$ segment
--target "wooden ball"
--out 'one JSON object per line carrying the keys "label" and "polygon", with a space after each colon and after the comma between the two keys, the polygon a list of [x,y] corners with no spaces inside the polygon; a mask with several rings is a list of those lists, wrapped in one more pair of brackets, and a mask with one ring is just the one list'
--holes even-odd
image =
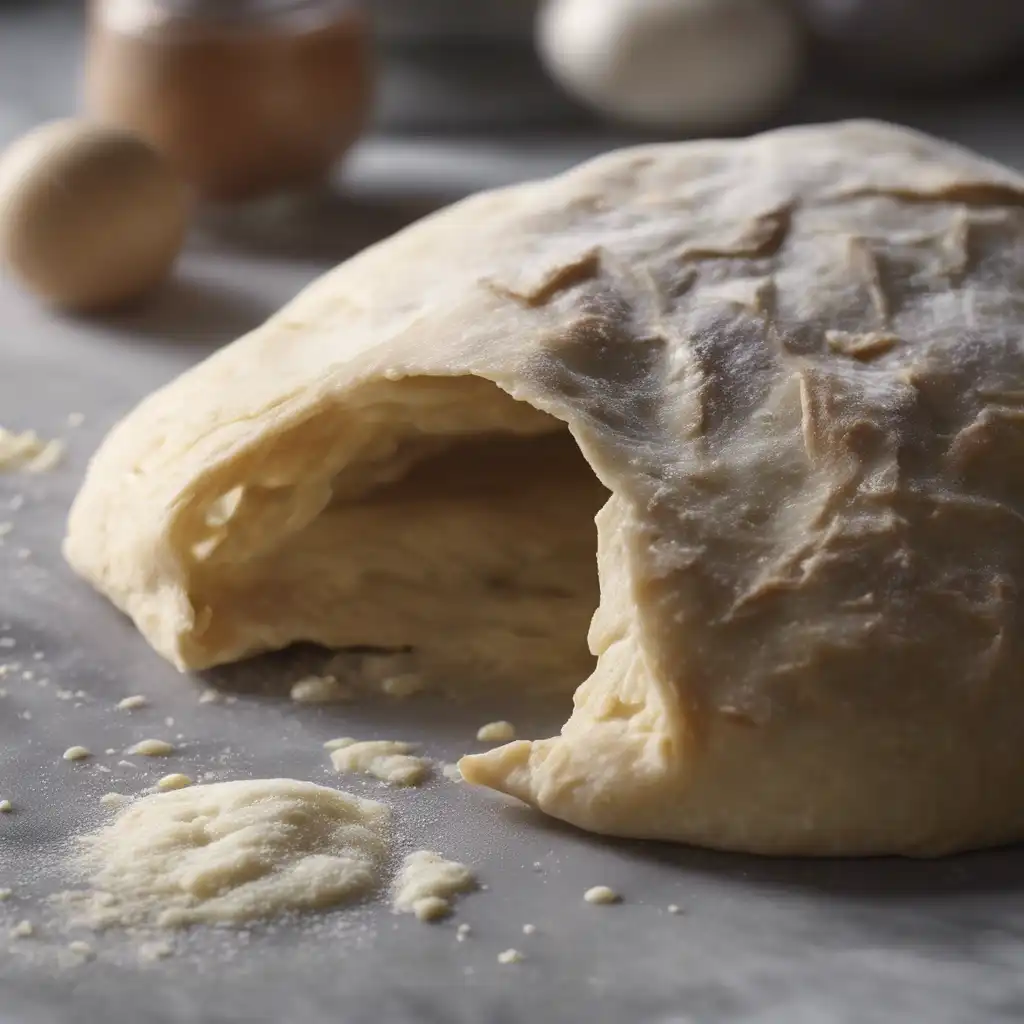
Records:
{"label": "wooden ball", "polygon": [[65,120],[41,125],[11,145],[0,158],[0,262],[31,291],[51,305],[77,311],[99,310],[130,300],[156,285],[170,270],[182,246],[187,225],[188,201],[185,187],[166,163],[146,142],[121,130],[76,120]]}

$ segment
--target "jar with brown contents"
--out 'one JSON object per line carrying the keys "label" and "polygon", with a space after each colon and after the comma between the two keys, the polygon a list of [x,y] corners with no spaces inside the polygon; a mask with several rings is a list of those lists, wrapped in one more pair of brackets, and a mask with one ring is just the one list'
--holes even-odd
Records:
{"label": "jar with brown contents", "polygon": [[244,200],[318,184],[357,137],[366,119],[370,92],[369,33],[365,18],[353,0],[91,0],[85,90],[88,109],[98,119],[135,131],[164,153],[200,194],[215,200]]}

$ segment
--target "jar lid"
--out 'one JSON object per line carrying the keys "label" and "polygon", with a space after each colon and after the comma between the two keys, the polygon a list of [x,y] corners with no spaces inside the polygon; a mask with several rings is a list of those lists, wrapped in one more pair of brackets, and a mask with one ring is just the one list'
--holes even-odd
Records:
{"label": "jar lid", "polygon": [[355,0],[99,0],[96,6],[102,20],[110,29],[127,34],[143,34],[170,30],[179,25],[210,25],[219,27],[244,28],[251,25],[287,24],[290,29],[316,27],[343,13],[361,9],[362,5]]}

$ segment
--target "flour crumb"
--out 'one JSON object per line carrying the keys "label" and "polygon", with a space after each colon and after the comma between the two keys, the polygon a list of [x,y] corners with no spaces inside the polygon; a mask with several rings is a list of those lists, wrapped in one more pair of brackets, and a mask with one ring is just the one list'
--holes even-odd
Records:
{"label": "flour crumb", "polygon": [[68,948],[70,952],[85,959],[91,959],[94,955],[93,947],[87,942],[80,940],[75,940],[69,943]]}
{"label": "flour crumb", "polygon": [[411,755],[415,748],[412,744],[396,741],[359,741],[349,738],[339,738],[324,745],[329,751],[334,770],[344,774],[369,774],[391,785],[416,786],[423,782],[430,772],[430,762],[426,759]]}
{"label": "flour crumb", "polygon": [[13,649],[16,645],[16,640],[12,637],[0,637],[0,648],[7,649]]}
{"label": "flour crumb", "polygon": [[532,871],[539,872],[543,871],[543,864],[539,861],[535,861],[532,865]]}
{"label": "flour crumb", "polygon": [[667,912],[673,915],[677,915],[682,913],[682,908],[678,905],[674,904],[670,904],[667,908]]}
{"label": "flour crumb", "polygon": [[102,795],[99,799],[100,804],[106,806],[119,806],[129,801],[129,797],[117,792],[109,792]]}
{"label": "flour crumb", "polygon": [[31,473],[42,473],[53,469],[59,462],[63,454],[64,446],[60,440],[44,440],[31,430],[18,433],[0,427],[0,470],[13,470]]}
{"label": "flour crumb", "polygon": [[536,925],[531,923],[527,923],[522,926],[522,931],[524,935],[531,935],[535,934],[537,930]]}
{"label": "flour crumb", "polygon": [[145,962],[151,962],[172,956],[174,951],[173,947],[168,942],[148,942],[142,944],[139,948],[139,958]]}
{"label": "flour crumb", "polygon": [[458,782],[464,781],[461,771],[456,763],[444,763],[442,766],[442,772],[443,776],[451,781]]}
{"label": "flour crumb", "polygon": [[85,416],[80,412],[70,412],[67,417],[67,423],[69,427],[74,428],[81,427],[85,421]]}
{"label": "flour crumb", "polygon": [[76,866],[90,886],[84,891],[66,894],[65,899],[75,912],[73,922],[95,927],[149,925],[174,929],[197,923],[230,924],[337,905],[362,896],[380,883],[380,867],[387,855],[388,809],[383,805],[322,786],[290,779],[225,782],[148,795],[122,810],[111,824],[82,838]]}
{"label": "flour crumb", "polygon": [[595,905],[609,905],[617,903],[621,901],[621,897],[619,893],[607,886],[603,885],[600,885],[589,888],[584,894],[584,899],[587,903]]}
{"label": "flour crumb", "polygon": [[0,813],[9,813],[13,812],[13,803],[8,799],[0,799]]}
{"label": "flour crumb", "polygon": [[131,695],[120,700],[116,705],[117,709],[130,711],[140,709],[149,705],[149,699],[142,695]]}
{"label": "flour crumb", "polygon": [[10,937],[15,939],[28,938],[35,935],[35,929],[32,923],[27,920],[22,920],[12,927],[9,931]]}
{"label": "flour crumb", "polygon": [[525,958],[522,952],[514,948],[510,948],[500,952],[497,956],[498,963],[504,965],[517,964],[523,961]]}
{"label": "flour crumb", "polygon": [[0,901],[4,901],[10,898],[13,894],[13,890],[10,888],[0,888]]}
{"label": "flour crumb", "polygon": [[456,895],[470,891],[478,886],[472,870],[464,864],[447,860],[433,851],[420,850],[409,854],[403,861],[403,865],[392,886],[392,904],[394,911],[402,913],[413,913],[421,920],[437,920],[452,912],[452,902]]}
{"label": "flour crumb", "polygon": [[24,710],[17,716],[25,721],[31,721],[33,716],[31,710]]}
{"label": "flour crumb", "polygon": [[198,696],[198,703],[205,704],[221,703],[223,700],[223,696],[219,691],[212,689],[206,689]]}
{"label": "flour crumb", "polygon": [[435,896],[429,896],[415,901],[412,907],[412,912],[418,920],[429,923],[440,920],[450,915],[452,911],[452,906],[448,900]]}
{"label": "flour crumb", "polygon": [[13,530],[14,524],[9,521],[0,521],[0,542]]}
{"label": "flour crumb", "polygon": [[70,747],[65,750],[62,756],[65,761],[76,761],[86,759],[92,756],[90,751],[84,746],[76,745]]}
{"label": "flour crumb", "polygon": [[182,789],[192,785],[193,781],[190,777],[182,773],[171,773],[158,780],[156,784],[157,789],[164,791],[169,791]]}
{"label": "flour crumb", "polygon": [[294,683],[290,690],[290,696],[292,701],[305,704],[322,704],[352,701],[354,695],[350,687],[340,682],[333,675],[311,675]]}
{"label": "flour crumb", "polygon": [[388,677],[381,681],[380,688],[385,695],[400,699],[408,698],[423,691],[427,685],[423,677],[413,673],[404,674]]}
{"label": "flour crumb", "polygon": [[494,742],[498,743],[511,741],[515,738],[516,732],[515,727],[508,721],[495,721],[486,724],[479,728],[476,734],[477,740],[484,742]]}
{"label": "flour crumb", "polygon": [[140,741],[125,751],[126,754],[153,757],[169,756],[175,752],[175,747],[167,741],[159,739],[149,738]]}
{"label": "flour crumb", "polygon": [[456,934],[456,941],[463,942],[471,934],[472,930],[470,925],[466,923],[463,923],[458,926]]}

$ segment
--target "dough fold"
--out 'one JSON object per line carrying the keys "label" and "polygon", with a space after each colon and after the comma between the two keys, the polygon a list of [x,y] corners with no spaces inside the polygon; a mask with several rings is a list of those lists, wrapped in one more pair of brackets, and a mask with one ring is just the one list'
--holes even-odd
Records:
{"label": "dough fold", "polygon": [[853,122],[787,129],[740,140],[650,146],[609,154],[553,179],[475,196],[420,222],[328,273],[266,323],[145,400],[104,441],[72,510],[65,551],[73,567],[131,616],[152,646],[182,669],[201,668],[298,641],[410,649],[442,686],[578,687],[571,717],[557,738],[513,743],[459,762],[465,779],[507,792],[588,830],[774,854],[931,854],[1016,840],[1024,833],[1021,581],[1024,562],[1024,179],[950,145],[886,124]]}

